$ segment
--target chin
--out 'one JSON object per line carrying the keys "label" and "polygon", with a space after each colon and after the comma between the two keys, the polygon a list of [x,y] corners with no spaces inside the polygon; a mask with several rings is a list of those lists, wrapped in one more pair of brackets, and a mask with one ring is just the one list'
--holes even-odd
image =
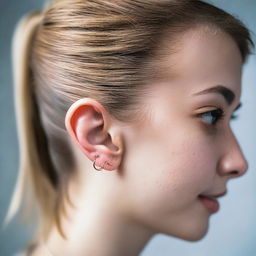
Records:
{"label": "chin", "polygon": [[207,231],[203,233],[194,234],[190,236],[185,237],[183,240],[190,241],[190,242],[194,242],[199,241],[205,237],[207,233]]}
{"label": "chin", "polygon": [[177,237],[181,239],[186,241],[195,242],[200,240],[204,238],[208,232],[208,224],[207,226],[201,227],[199,229],[199,227],[192,230],[188,230],[185,232],[184,232],[178,236]]}
{"label": "chin", "polygon": [[176,230],[176,232],[172,232],[165,230],[167,232],[163,232],[167,235],[181,239],[186,241],[195,242],[200,240],[204,238],[208,232],[208,227],[209,227],[208,223],[201,223],[197,225],[193,225],[192,223],[188,224],[187,222],[187,225],[179,226],[179,230]]}

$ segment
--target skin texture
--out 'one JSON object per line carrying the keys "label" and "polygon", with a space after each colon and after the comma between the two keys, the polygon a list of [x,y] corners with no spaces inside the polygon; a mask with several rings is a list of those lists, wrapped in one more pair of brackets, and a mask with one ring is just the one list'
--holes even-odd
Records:
{"label": "skin texture", "polygon": [[[204,237],[208,230],[210,213],[198,198],[199,194],[218,194],[227,190],[227,182],[244,174],[248,168],[248,164],[230,127],[230,117],[240,101],[242,64],[240,53],[234,41],[227,35],[221,32],[216,33],[204,30],[194,29],[185,32],[181,40],[181,50],[173,56],[167,55],[161,66],[167,74],[162,80],[151,84],[151,92],[144,101],[146,115],[139,122],[129,125],[119,122],[111,117],[100,103],[92,99],[82,99],[73,104],[66,115],[66,126],[70,136],[70,142],[76,154],[79,168],[76,177],[71,181],[69,193],[76,208],[67,207],[69,219],[63,218],[63,226],[69,240],[65,242],[54,228],[46,244],[53,255],[64,255],[131,256],[138,255],[154,234],[162,233],[190,241],[197,241]],[[199,95],[192,95],[196,93],[219,84],[231,89],[237,95],[229,107],[221,94],[214,93]],[[225,117],[214,125],[211,115],[201,116],[197,115],[220,108],[224,109]],[[106,160],[110,164],[105,166],[105,170],[97,172],[92,165],[96,155],[100,156],[96,162],[96,166],[102,166]],[[168,78],[174,60],[176,75],[173,79]],[[43,254],[43,247],[39,247],[38,255]]]}

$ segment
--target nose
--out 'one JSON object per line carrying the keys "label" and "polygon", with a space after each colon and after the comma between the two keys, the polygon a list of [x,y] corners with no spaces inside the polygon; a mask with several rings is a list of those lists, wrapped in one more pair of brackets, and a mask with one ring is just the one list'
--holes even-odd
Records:
{"label": "nose", "polygon": [[225,145],[225,151],[219,163],[219,167],[218,170],[220,175],[225,176],[229,176],[232,178],[239,177],[245,174],[248,169],[248,163],[243,153],[237,140],[232,131],[231,131],[224,141]]}

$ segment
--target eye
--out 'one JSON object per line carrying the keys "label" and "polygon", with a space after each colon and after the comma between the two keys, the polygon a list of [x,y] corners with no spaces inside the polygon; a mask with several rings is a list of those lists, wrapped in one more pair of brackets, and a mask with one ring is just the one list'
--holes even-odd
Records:
{"label": "eye", "polygon": [[238,116],[233,114],[232,113],[231,120],[235,120],[238,119]]}
{"label": "eye", "polygon": [[224,113],[223,110],[219,109],[215,109],[215,110],[210,111],[200,114],[200,116],[203,120],[205,122],[210,125],[214,125],[220,120],[224,117]]}
{"label": "eye", "polygon": [[[224,111],[221,109],[215,109],[215,110],[204,112],[206,113],[199,114],[199,115],[204,121],[205,122],[210,125],[216,125],[217,122],[221,120],[225,117]],[[231,118],[233,120],[237,119],[239,117],[235,115],[232,115]]]}

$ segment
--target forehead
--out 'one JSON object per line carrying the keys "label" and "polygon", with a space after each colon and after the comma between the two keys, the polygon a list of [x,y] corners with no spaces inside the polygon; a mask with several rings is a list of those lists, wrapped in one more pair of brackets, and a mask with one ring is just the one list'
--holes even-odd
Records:
{"label": "forehead", "polygon": [[176,48],[175,53],[172,48],[171,40],[168,40],[168,34],[165,38],[161,46],[161,53],[165,52],[160,61],[154,66],[159,70],[160,80],[165,81],[172,85],[172,87],[179,86],[179,91],[183,91],[181,89],[187,90],[187,93],[194,94],[199,90],[203,90],[216,85],[223,85],[240,95],[241,79],[242,58],[236,42],[227,34],[217,29],[203,27],[191,29],[183,33],[176,42],[174,47]]}
{"label": "forehead", "polygon": [[[177,69],[181,69],[191,73],[194,71],[198,71],[198,68],[202,69],[210,73],[214,71],[218,71],[225,66],[225,71],[234,71],[240,68],[242,63],[242,58],[239,50],[234,40],[227,34],[223,32],[217,30],[213,31],[205,29],[203,30],[196,29],[192,29],[183,34],[180,44],[179,49],[176,54],[173,55],[173,59],[177,65],[176,66]],[[226,67],[226,64],[230,64],[229,67],[231,68]],[[171,61],[171,56],[169,56],[169,61]]]}

